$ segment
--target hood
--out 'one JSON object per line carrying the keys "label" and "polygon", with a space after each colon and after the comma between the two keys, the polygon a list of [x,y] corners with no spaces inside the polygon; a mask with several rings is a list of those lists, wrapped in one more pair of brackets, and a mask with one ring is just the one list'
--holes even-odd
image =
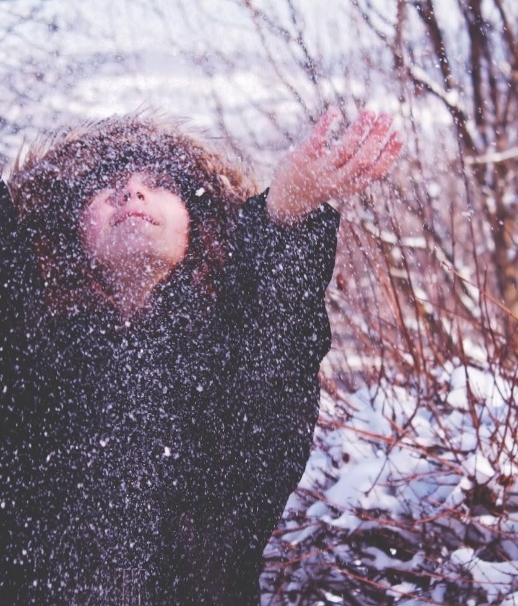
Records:
{"label": "hood", "polygon": [[184,200],[190,215],[190,241],[186,268],[205,289],[214,288],[217,274],[227,259],[240,205],[258,190],[251,173],[237,161],[232,161],[202,142],[198,135],[187,130],[184,122],[144,113],[112,117],[97,121],[90,121],[40,138],[20,151],[10,174],[8,185],[20,222],[31,239],[46,286],[47,299],[53,302],[66,301],[66,307],[81,308],[88,304],[89,293],[99,293],[103,288],[89,264],[82,243],[80,220],[84,206],[99,190],[110,186],[116,178],[136,172],[149,174],[157,185],[171,190]]}

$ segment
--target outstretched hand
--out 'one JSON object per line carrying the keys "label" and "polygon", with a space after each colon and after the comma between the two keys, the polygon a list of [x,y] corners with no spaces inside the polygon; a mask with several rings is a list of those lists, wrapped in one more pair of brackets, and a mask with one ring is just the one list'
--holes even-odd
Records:
{"label": "outstretched hand", "polygon": [[336,140],[331,140],[331,134],[334,124],[340,120],[340,112],[332,106],[322,116],[307,139],[300,144],[280,162],[274,174],[267,200],[268,211],[273,220],[280,223],[289,223],[294,221],[315,209],[321,204],[331,199],[344,201],[363,190],[371,183],[383,177],[392,166],[400,152],[403,144],[401,136],[398,132],[391,132],[392,118],[389,114],[382,113],[378,116],[370,111],[363,111],[358,119]]}

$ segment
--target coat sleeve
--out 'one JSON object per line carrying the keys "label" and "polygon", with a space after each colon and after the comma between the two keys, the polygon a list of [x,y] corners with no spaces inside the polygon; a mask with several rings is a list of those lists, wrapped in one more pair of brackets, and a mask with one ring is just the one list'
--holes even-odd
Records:
{"label": "coat sleeve", "polygon": [[[248,557],[247,547],[255,543],[258,558],[249,565],[260,566],[260,555],[286,503],[288,496],[296,487],[308,458],[319,407],[320,388],[317,376],[320,363],[330,346],[330,328],[325,306],[325,292],[333,271],[339,216],[330,206],[324,205],[295,226],[285,227],[277,225],[268,218],[264,194],[248,200],[242,209],[227,291],[228,321],[233,328],[230,332],[237,335],[235,377],[229,399],[233,404],[232,434],[228,449],[232,459],[228,464],[234,488],[236,520],[231,523],[249,540],[238,557],[244,562]],[[240,553],[237,537],[234,554]]]}
{"label": "coat sleeve", "polygon": [[339,214],[328,205],[322,206],[297,225],[286,227],[277,225],[270,220],[266,208],[266,192],[247,201],[242,210],[237,234],[232,291],[242,324],[242,353],[252,367],[261,372],[263,381],[287,372],[292,378],[314,376],[330,346],[330,329],[324,301],[325,291],[333,273]]}

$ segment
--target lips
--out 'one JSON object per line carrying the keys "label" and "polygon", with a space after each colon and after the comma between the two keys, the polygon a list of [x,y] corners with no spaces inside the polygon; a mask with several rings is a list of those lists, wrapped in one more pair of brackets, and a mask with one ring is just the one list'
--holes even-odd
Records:
{"label": "lips", "polygon": [[147,214],[141,211],[135,210],[126,210],[115,215],[111,223],[113,227],[120,225],[122,223],[128,219],[133,218],[138,218],[148,222],[153,225],[160,225],[154,218]]}

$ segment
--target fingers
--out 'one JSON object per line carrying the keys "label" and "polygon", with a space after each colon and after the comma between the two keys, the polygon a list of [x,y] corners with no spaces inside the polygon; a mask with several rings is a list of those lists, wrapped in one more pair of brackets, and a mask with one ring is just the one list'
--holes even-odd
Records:
{"label": "fingers", "polygon": [[306,143],[306,147],[307,153],[314,157],[318,157],[325,152],[328,141],[328,137],[330,129],[333,124],[340,116],[339,110],[332,105],[319,119]]}
{"label": "fingers", "polygon": [[385,145],[387,140],[388,134],[392,125],[393,119],[389,114],[382,114],[378,117],[372,112],[363,112],[357,122],[353,124],[343,137],[342,144],[335,150],[335,158],[336,166],[339,167],[348,163],[352,164],[351,169],[360,170],[368,165],[378,156]]}
{"label": "fingers", "polygon": [[270,189],[283,189],[291,191],[291,197],[299,199],[305,211],[333,197],[347,197],[361,191],[371,183],[383,177],[391,167],[401,150],[403,144],[399,133],[391,133],[392,119],[390,115],[383,113],[378,116],[372,111],[363,111],[358,118],[337,141],[331,141],[330,132],[335,121],[341,118],[339,110],[331,106],[319,119],[309,137],[290,154],[282,163],[281,169],[277,171]]}
{"label": "fingers", "polygon": [[334,180],[336,191],[344,195],[351,195],[359,192],[366,188],[369,184],[384,177],[391,168],[401,151],[403,144],[402,136],[397,132],[390,133],[393,121],[391,116],[387,114],[382,114],[377,118],[367,117],[359,119],[349,130],[344,137],[345,140],[335,156],[335,160],[343,163],[335,165],[336,174]]}
{"label": "fingers", "polygon": [[387,174],[402,150],[403,144],[403,140],[400,134],[396,132],[391,134],[375,163],[373,164],[370,172],[371,180],[376,180],[380,179]]}
{"label": "fingers", "polygon": [[[364,172],[378,164],[381,155],[390,155],[395,152],[399,153],[402,145],[402,141],[398,133],[389,134],[394,119],[388,114],[382,114],[376,118],[373,113],[369,117],[359,120],[350,130],[354,129],[351,142],[345,141],[337,154],[337,159],[342,162],[336,166],[346,166],[350,176]],[[351,154],[351,151],[355,144],[355,149]],[[349,138],[346,132],[345,139]]]}
{"label": "fingers", "polygon": [[393,133],[387,138],[388,129],[386,124],[393,121],[391,119],[384,122],[376,133],[369,135],[369,139],[348,166],[349,175],[355,179],[359,179],[363,182],[369,183],[380,179],[386,174],[393,164],[402,149],[403,142],[399,133]]}
{"label": "fingers", "polygon": [[399,133],[393,133],[388,139],[377,156],[368,163],[359,163],[354,165],[354,167],[349,164],[345,165],[339,172],[335,181],[337,186],[336,191],[343,195],[350,195],[361,192],[372,183],[384,177],[390,170],[401,151],[403,145],[403,141]]}
{"label": "fingers", "polygon": [[333,149],[333,162],[336,167],[344,166],[361,146],[366,137],[371,133],[377,122],[375,113],[370,111],[363,111],[360,115],[357,121],[352,124],[347,130],[339,143]]}

